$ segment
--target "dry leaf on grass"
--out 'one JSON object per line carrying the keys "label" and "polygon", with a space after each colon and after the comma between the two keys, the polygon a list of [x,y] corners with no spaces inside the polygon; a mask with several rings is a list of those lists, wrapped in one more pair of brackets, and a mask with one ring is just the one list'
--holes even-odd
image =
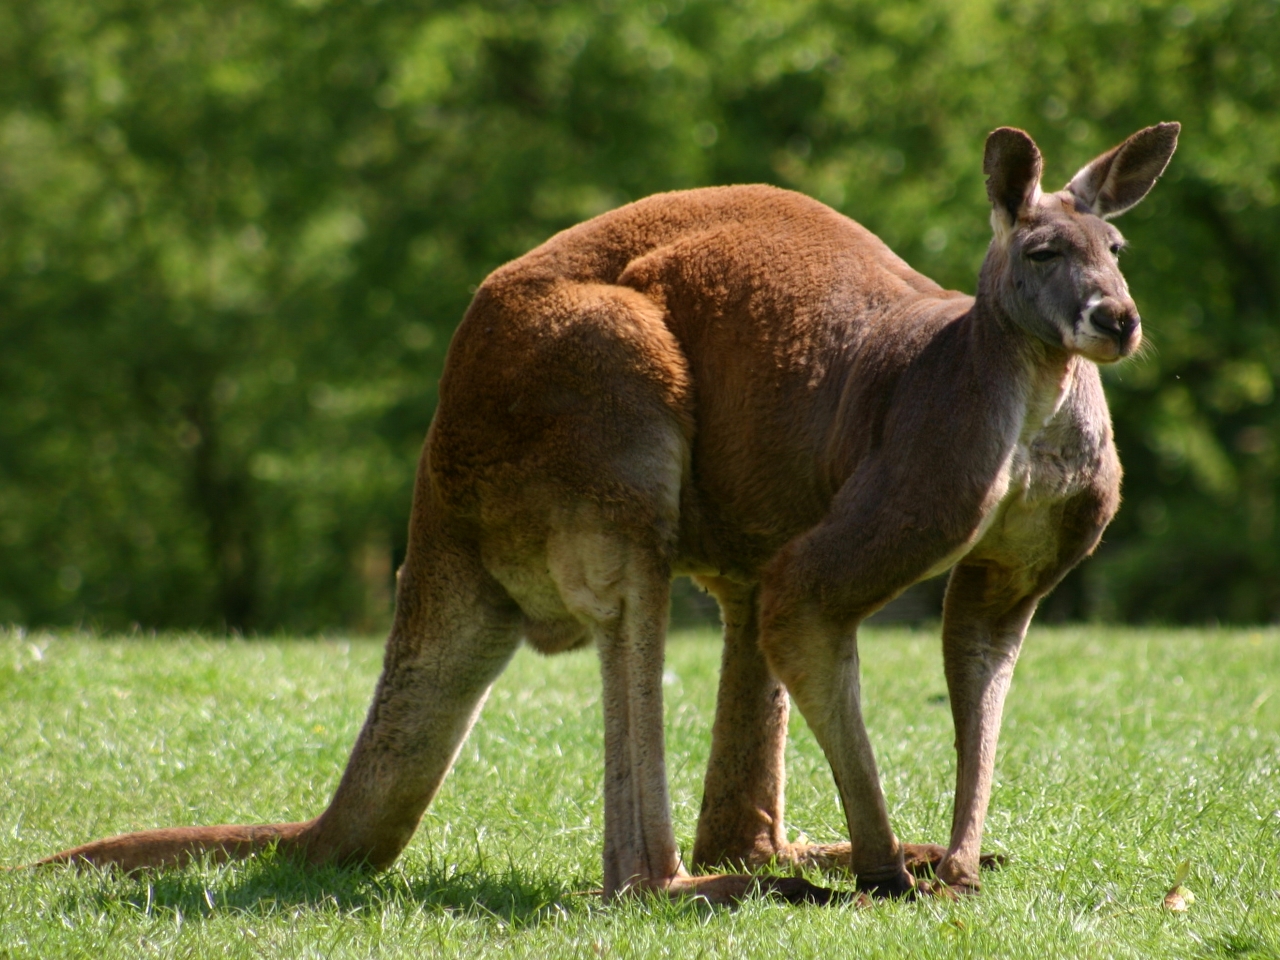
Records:
{"label": "dry leaf on grass", "polygon": [[1172,912],[1186,912],[1191,904],[1195,903],[1195,895],[1182,884],[1190,874],[1191,860],[1185,860],[1177,869],[1173,884],[1166,893],[1163,900],[1163,908]]}

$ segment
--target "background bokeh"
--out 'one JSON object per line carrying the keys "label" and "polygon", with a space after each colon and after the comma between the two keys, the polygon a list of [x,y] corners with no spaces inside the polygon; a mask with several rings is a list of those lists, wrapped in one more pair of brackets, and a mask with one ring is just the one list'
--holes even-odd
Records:
{"label": "background bokeh", "polygon": [[650,192],[708,184],[766,181],[804,191],[861,220],[919,269],[947,285],[971,291],[989,234],[981,170],[982,139],[995,125],[1021,125],[1041,143],[1053,188],[1091,157],[1146,124],[1180,119],[1183,139],[1168,174],[1146,202],[1119,223],[1132,243],[1124,264],[1152,346],[1142,358],[1105,373],[1127,475],[1125,503],[1101,550],[1045,604],[1048,617],[1200,622],[1272,621],[1280,617],[1280,567],[1275,512],[1280,470],[1274,381],[1280,373],[1280,10],[1276,1],[942,0],[532,0],[440,3],[387,0],[0,0],[0,623],[284,630],[376,629],[385,623],[408,510],[412,474],[448,341],[473,289],[488,271],[570,224]]}

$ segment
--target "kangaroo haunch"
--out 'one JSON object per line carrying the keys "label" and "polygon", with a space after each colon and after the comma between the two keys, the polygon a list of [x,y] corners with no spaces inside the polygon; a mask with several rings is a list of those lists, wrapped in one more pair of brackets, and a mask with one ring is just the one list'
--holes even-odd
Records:
{"label": "kangaroo haunch", "polygon": [[[725,624],[724,656],[711,753],[691,868],[756,866],[770,861],[848,864],[861,888],[897,894],[918,888],[912,872],[929,864],[945,884],[975,890],[1002,706],[1024,633],[1039,600],[1094,547],[1119,504],[1120,471],[1097,366],[1132,354],[1141,340],[1139,317],[1115,259],[1123,240],[1108,220],[1143,199],[1173,154],[1180,126],[1171,122],[1144,129],[1082,169],[1060,193],[1041,192],[1041,154],[1027,133],[1002,127],[987,138],[984,162],[994,235],[973,297],[939,288],[856,223],[807,197],[763,185],[713,188],[651,196],[565,231],[486,278],[452,341],[418,473],[393,625],[373,702],[334,797],[320,817],[303,823],[166,829],[124,835],[62,852],[41,862],[88,862],[134,868],[180,862],[202,852],[241,857],[270,843],[312,862],[391,863],[410,839],[498,676],[522,639],[547,654],[595,642],[602,668],[605,735],[604,894],[645,889],[731,900],[761,886],[786,896],[823,900],[825,892],[802,881],[688,873],[673,836],[665,771],[661,675],[671,576],[690,573],[719,600]],[[860,621],[912,584],[949,569],[942,648],[959,753],[953,823],[948,847],[902,844],[892,830],[861,712],[856,632]],[[850,844],[814,847],[788,843],[783,828],[784,745],[789,693],[830,761],[848,823]]]}

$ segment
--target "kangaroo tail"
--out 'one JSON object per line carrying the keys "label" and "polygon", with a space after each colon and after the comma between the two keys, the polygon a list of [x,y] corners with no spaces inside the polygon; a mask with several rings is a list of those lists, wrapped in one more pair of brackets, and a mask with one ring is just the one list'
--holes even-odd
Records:
{"label": "kangaroo tail", "polygon": [[273,844],[291,852],[305,850],[308,830],[315,821],[302,822],[255,825],[227,825],[155,829],[118,835],[65,850],[28,865],[34,867],[62,864],[105,866],[113,865],[126,872],[154,868],[181,866],[206,856],[218,862],[246,858]]}
{"label": "kangaroo tail", "polygon": [[314,820],[294,823],[169,828],[123,834],[65,850],[32,864],[113,865],[124,871],[177,866],[205,857],[220,861],[246,858],[273,844],[285,854],[308,863],[364,864],[378,870],[390,865],[409,842],[426,807],[442,783],[491,686],[519,644],[520,613],[502,586],[485,568],[476,539],[466,524],[459,526],[447,516],[434,489],[424,453],[414,503],[408,550],[397,588],[396,618],[387,645],[381,679],[340,783],[326,810]]}

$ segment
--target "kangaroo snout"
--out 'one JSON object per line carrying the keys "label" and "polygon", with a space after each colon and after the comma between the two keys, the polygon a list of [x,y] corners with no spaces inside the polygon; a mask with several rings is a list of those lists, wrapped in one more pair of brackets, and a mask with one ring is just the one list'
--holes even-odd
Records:
{"label": "kangaroo snout", "polygon": [[1083,312],[1083,319],[1099,333],[1115,341],[1118,358],[1132,354],[1141,341],[1141,320],[1135,304],[1128,297],[1095,296],[1091,297]]}

